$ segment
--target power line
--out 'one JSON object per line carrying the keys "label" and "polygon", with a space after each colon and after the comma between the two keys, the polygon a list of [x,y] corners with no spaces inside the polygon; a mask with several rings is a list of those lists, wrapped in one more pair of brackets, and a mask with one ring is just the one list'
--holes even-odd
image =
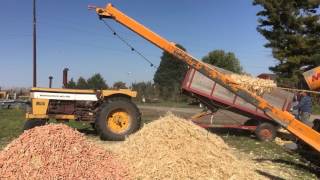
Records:
{"label": "power line", "polygon": [[[116,49],[108,47],[102,46],[104,45],[89,43],[90,42],[73,41],[62,39],[51,39],[49,40],[57,43],[68,44],[72,44],[72,46],[90,47],[94,49],[96,49],[98,48],[102,50],[106,50],[114,52],[121,54],[126,54],[123,52],[127,52],[126,50],[120,49]],[[42,36],[41,33],[39,37],[40,43],[41,43],[44,38],[49,37],[47,36]],[[153,55],[149,55],[147,56],[151,56],[155,58],[159,58],[159,56]],[[48,43],[47,40],[46,43]]]}
{"label": "power line", "polygon": [[152,61],[145,57],[142,53],[138,51],[130,44],[123,38],[118,34],[117,33],[103,18],[102,20],[104,23],[109,29],[113,34],[114,35],[119,38],[122,42],[128,46],[131,50],[132,51],[136,52],[140,57],[150,64],[150,66],[156,68],[156,67],[152,62]]}
{"label": "power line", "polygon": [[[59,29],[63,29],[67,30],[76,31],[80,33],[90,34],[90,36],[97,36],[101,37],[101,34],[97,34],[97,32],[89,30],[74,24],[62,24],[54,22],[39,21],[38,24],[41,24],[54,25],[50,27]],[[206,48],[202,48],[192,47],[191,52],[194,52],[194,54],[203,54],[203,56],[210,52],[208,49],[208,51],[204,50]],[[271,54],[270,52],[266,50],[261,50],[263,51],[254,51],[255,53],[253,54],[259,54],[264,55],[271,56]],[[120,37],[127,42],[129,42],[128,41],[137,43],[141,43],[143,42],[137,39],[131,39]],[[246,56],[251,56],[253,51],[251,49],[250,53],[245,51],[241,51],[241,53],[237,53],[238,55],[240,54]],[[104,37],[109,39],[112,35],[108,36],[104,36]],[[119,34],[119,32],[117,29],[116,33]],[[122,36],[124,33],[125,32],[121,32]],[[131,34],[126,33],[126,36]],[[215,48],[218,49],[224,49],[222,48]],[[247,60],[242,60],[241,58],[241,61],[245,61]],[[61,21],[64,22],[68,22],[66,21]],[[113,27],[113,31],[115,31]]]}

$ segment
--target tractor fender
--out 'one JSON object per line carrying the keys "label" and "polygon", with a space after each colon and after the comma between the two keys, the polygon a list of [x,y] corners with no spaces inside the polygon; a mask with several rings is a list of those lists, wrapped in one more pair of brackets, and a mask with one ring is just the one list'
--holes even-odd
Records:
{"label": "tractor fender", "polygon": [[101,94],[102,98],[107,98],[113,96],[125,96],[133,98],[137,96],[137,92],[135,91],[133,91],[129,89],[120,89],[118,90],[102,90]]}

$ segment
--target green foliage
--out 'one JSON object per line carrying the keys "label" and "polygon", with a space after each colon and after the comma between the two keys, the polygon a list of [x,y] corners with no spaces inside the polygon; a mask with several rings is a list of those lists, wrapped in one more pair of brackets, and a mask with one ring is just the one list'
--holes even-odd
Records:
{"label": "green foliage", "polygon": [[256,14],[260,17],[258,21],[259,23],[257,29],[268,41],[265,47],[272,48],[273,55],[278,61],[277,65],[269,68],[281,78],[284,84],[290,82],[291,85],[297,86],[297,82],[301,79],[302,67],[306,67],[310,69],[320,65],[320,33],[319,6],[320,2],[316,0],[254,0],[253,4],[261,6],[263,9]]}
{"label": "green foliage", "polygon": [[139,83],[134,83],[132,84],[132,88],[133,90],[138,92],[137,97],[137,98],[140,102],[142,99],[143,98],[148,99],[150,100],[159,98],[159,87],[158,87],[150,82],[137,82]]}
{"label": "green foliage", "polygon": [[67,88],[75,89],[77,85],[73,78],[71,78],[71,79],[67,84]]}
{"label": "green foliage", "polygon": [[77,82],[76,88],[81,89],[88,89],[89,87],[87,82],[83,77],[79,77],[79,78]]}
{"label": "green foliage", "polygon": [[96,73],[98,74],[95,74],[87,80],[87,82],[89,89],[107,89],[108,87],[105,80],[104,79],[101,75],[102,74]]}
{"label": "green foliage", "polygon": [[211,64],[218,67],[231,71],[237,73],[242,73],[242,68],[239,61],[236,57],[234,53],[230,52],[226,52],[222,50],[214,50],[210,52],[206,56],[202,58],[202,61],[206,63]]}
{"label": "green foliage", "polygon": [[116,81],[118,82],[114,82],[113,87],[113,89],[127,89],[126,83],[125,83],[121,81]]}
{"label": "green foliage", "polygon": [[91,76],[87,81],[85,78],[81,77],[79,77],[78,81],[77,79],[77,83],[74,82],[73,78],[68,82],[67,87],[73,89],[107,89],[108,87],[103,77],[98,73]]}
{"label": "green foliage", "polygon": [[[171,99],[176,100],[176,98],[179,98],[180,86],[186,72],[187,72],[188,66],[183,62],[167,52],[163,52],[162,56],[161,57],[161,62],[154,76],[153,80],[157,87],[159,87],[160,95],[160,96],[166,100],[167,100]],[[186,50],[180,45],[176,45],[183,50]]]}

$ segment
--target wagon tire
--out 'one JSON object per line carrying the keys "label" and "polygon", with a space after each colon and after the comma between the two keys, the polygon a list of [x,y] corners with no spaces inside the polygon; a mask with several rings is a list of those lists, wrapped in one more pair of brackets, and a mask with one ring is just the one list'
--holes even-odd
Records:
{"label": "wagon tire", "polygon": [[277,132],[276,128],[273,124],[265,122],[260,124],[259,124],[256,129],[255,132],[256,135],[259,140],[264,141],[273,141],[275,139]]}

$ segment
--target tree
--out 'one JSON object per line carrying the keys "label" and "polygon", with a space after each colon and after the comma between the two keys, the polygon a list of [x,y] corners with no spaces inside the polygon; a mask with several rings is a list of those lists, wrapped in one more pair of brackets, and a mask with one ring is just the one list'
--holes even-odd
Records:
{"label": "tree", "polygon": [[97,73],[95,74],[87,80],[87,82],[89,89],[107,89],[108,87],[104,79],[101,75],[102,74]]}
{"label": "tree", "polygon": [[132,85],[132,89],[135,91],[137,91],[137,99],[142,100],[142,98],[148,96],[145,94],[145,90],[147,86],[147,83],[143,82],[139,82],[137,83],[133,83]]}
{"label": "tree", "polygon": [[[162,56],[161,57],[161,62],[155,74],[153,79],[155,84],[159,86],[160,94],[164,99],[169,99],[173,97],[175,97],[179,95],[179,91],[175,90],[177,89],[176,86],[180,87],[180,85],[188,68],[188,66],[183,62],[167,52],[163,52]],[[177,47],[181,48],[182,50],[186,50],[181,45],[177,45]]]}
{"label": "tree", "polygon": [[71,79],[67,84],[67,88],[74,89],[78,86],[77,85],[73,78],[71,78]]}
{"label": "tree", "polygon": [[115,89],[127,89],[126,85],[127,84],[121,81],[116,81],[118,82],[114,82],[113,87]]}
{"label": "tree", "polygon": [[276,73],[281,79],[284,84],[292,84],[288,86],[296,86],[301,76],[303,66],[307,70],[320,65],[320,31],[319,6],[320,2],[317,0],[254,0],[253,4],[261,6],[263,9],[257,13],[259,25],[258,25],[257,29],[268,41],[264,46],[272,49],[272,55],[279,61],[276,65],[270,68],[270,70]]}
{"label": "tree", "polygon": [[105,81],[102,76],[98,73],[96,74],[95,74],[88,79],[87,80],[84,78],[80,76],[77,81],[77,83],[74,82],[73,78],[68,82],[67,87],[67,88],[76,89],[107,89],[108,87]]}
{"label": "tree", "polygon": [[239,61],[236,57],[234,53],[230,52],[226,52],[222,50],[214,50],[210,52],[206,56],[202,58],[202,61],[206,63],[211,64],[218,67],[231,71],[237,73],[242,73],[242,68]]}
{"label": "tree", "polygon": [[77,82],[76,88],[81,89],[88,89],[89,87],[87,82],[84,78],[80,76]]}
{"label": "tree", "polygon": [[137,99],[141,101],[142,101],[143,98],[148,101],[153,101],[159,98],[159,88],[154,84],[150,82],[140,82],[136,83],[133,83],[132,85],[132,89],[135,91],[137,91]]}

